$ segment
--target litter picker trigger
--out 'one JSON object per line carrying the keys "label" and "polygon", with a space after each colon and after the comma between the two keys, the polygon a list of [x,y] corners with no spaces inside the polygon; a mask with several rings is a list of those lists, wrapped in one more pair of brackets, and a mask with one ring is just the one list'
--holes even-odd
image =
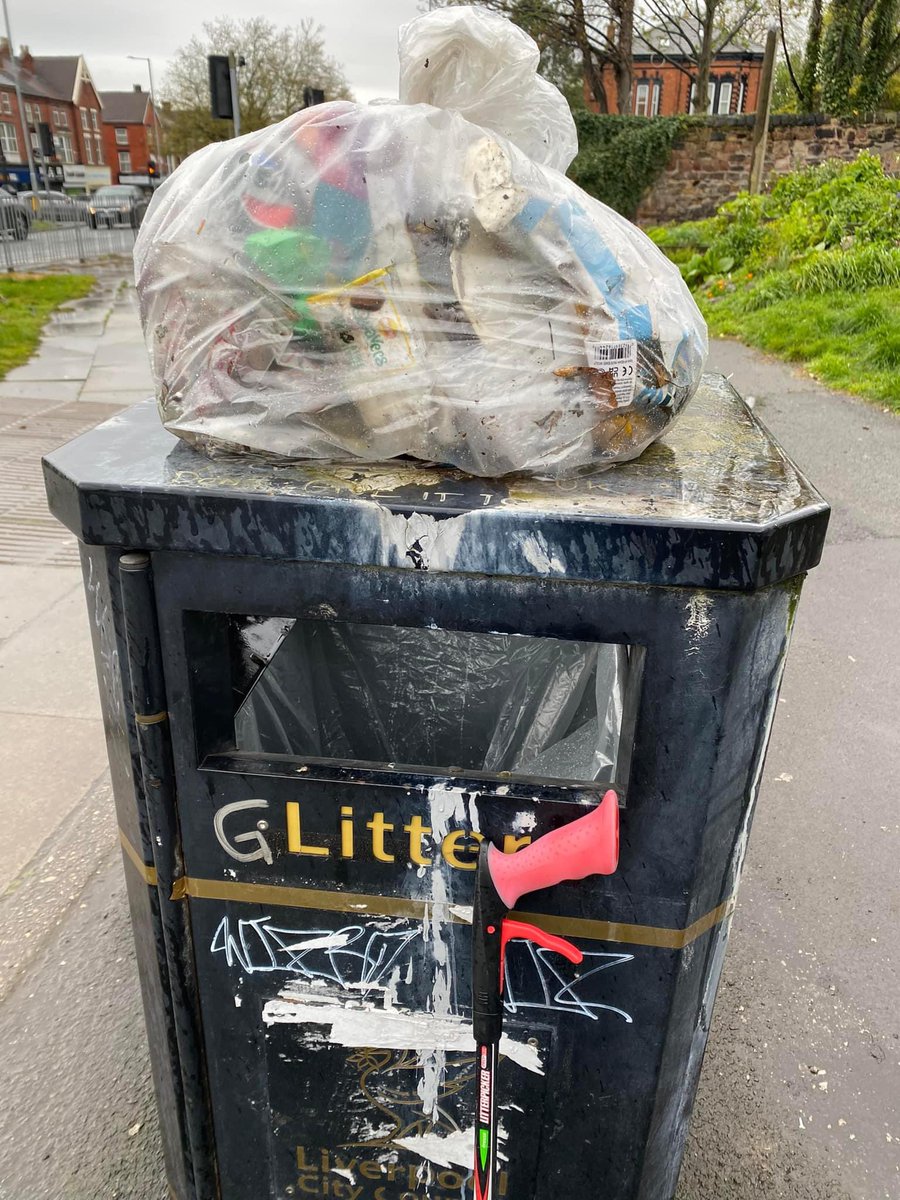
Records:
{"label": "litter picker trigger", "polygon": [[504,977],[506,948],[509,941],[515,939],[529,940],[546,949],[550,950],[563,956],[573,963],[578,964],[583,961],[583,954],[576,946],[561,937],[549,933],[536,926],[505,917],[502,923],[501,930],[500,969],[500,987],[502,992],[504,985]]}

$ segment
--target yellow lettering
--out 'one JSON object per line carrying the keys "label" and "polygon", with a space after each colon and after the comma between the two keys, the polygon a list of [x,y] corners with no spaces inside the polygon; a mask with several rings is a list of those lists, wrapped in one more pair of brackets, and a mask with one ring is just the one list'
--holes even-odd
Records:
{"label": "yellow lettering", "polygon": [[458,1192],[462,1188],[463,1180],[463,1176],[453,1171],[442,1171],[437,1173],[437,1181],[440,1187],[450,1191]]}
{"label": "yellow lettering", "polygon": [[366,827],[372,831],[372,848],[375,859],[382,862],[395,862],[394,855],[386,852],[384,845],[384,836],[386,832],[393,832],[394,826],[385,822],[383,812],[376,812],[370,821],[366,823]]}
{"label": "yellow lettering", "polygon": [[354,851],[353,811],[351,807],[341,807],[341,855],[345,858],[354,858]]}
{"label": "yellow lettering", "polygon": [[296,1158],[298,1171],[306,1171],[315,1170],[314,1164],[306,1163],[305,1148],[299,1144],[296,1148]]}
{"label": "yellow lettering", "polygon": [[320,1181],[318,1176],[310,1176],[302,1175],[297,1177],[297,1186],[303,1193],[314,1195],[318,1195]]}
{"label": "yellow lettering", "polygon": [[384,1169],[379,1163],[372,1161],[362,1161],[359,1165],[359,1169],[363,1177],[370,1180],[380,1178],[384,1173]]}
{"label": "yellow lettering", "polygon": [[522,848],[532,843],[532,837],[528,835],[517,837],[513,835],[505,835],[503,845],[503,852],[509,854],[513,853]]}
{"label": "yellow lettering", "polygon": [[302,840],[300,813],[300,807],[299,802],[286,802],[287,844],[288,852],[296,854],[318,856],[329,856],[330,851],[327,847],[321,846],[305,845]]}
{"label": "yellow lettering", "polygon": [[[480,843],[484,837],[476,831],[468,831],[460,829],[447,834],[443,840],[441,847],[442,854],[446,862],[452,867],[465,870],[475,870],[477,863],[477,845],[473,846],[472,842]],[[460,857],[460,852],[468,855],[467,859]]]}
{"label": "yellow lettering", "polygon": [[433,860],[422,853],[422,838],[432,832],[430,827],[425,826],[420,816],[414,815],[408,824],[404,826],[404,831],[409,834],[409,858],[414,865],[423,866],[431,866]]}

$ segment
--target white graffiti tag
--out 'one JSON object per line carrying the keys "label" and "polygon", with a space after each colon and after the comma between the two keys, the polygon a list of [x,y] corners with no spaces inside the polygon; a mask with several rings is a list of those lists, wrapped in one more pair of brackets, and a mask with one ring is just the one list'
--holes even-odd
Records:
{"label": "white graffiti tag", "polygon": [[[337,929],[292,929],[273,924],[270,917],[234,920],[225,915],[217,927],[210,946],[211,954],[222,954],[228,967],[236,967],[247,974],[280,972],[329,983],[361,997],[386,988],[400,974],[407,983],[412,980],[421,946],[413,950],[413,944],[422,937],[421,928],[399,920],[383,927],[357,924]],[[606,1002],[615,985],[598,976],[633,960],[634,954],[586,951],[580,968],[572,969],[552,952],[515,939],[509,943],[516,970],[507,973],[503,1007],[511,1014],[525,1009],[571,1013],[594,1021],[602,1011],[632,1023],[631,1014]]]}

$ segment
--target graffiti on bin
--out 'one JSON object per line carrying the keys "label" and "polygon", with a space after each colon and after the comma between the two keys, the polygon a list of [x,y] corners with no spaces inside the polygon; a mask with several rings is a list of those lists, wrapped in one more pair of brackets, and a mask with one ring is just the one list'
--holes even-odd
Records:
{"label": "graffiti on bin", "polygon": [[[413,946],[422,936],[421,929],[400,921],[389,927],[354,924],[337,929],[291,929],[274,923],[269,916],[236,920],[226,914],[218,924],[209,947],[212,955],[222,955],[227,966],[248,975],[259,973],[285,973],[336,986],[363,999],[373,993],[384,992],[397,978],[409,984],[414,976]],[[634,955],[626,953],[586,951],[580,968],[573,968],[556,954],[526,942],[511,942],[511,953],[519,958],[515,971],[508,973],[503,1000],[508,1013],[530,1010],[567,1012],[595,1020],[602,1011],[632,1023],[632,1015],[604,1001],[612,989],[602,974],[633,960]]]}

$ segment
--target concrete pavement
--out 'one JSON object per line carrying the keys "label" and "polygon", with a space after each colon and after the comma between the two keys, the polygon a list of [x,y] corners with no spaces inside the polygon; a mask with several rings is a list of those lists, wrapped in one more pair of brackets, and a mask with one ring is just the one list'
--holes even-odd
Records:
{"label": "concrete pavement", "polygon": [[900,1017],[897,1002],[900,979],[900,817],[896,797],[900,750],[896,713],[900,704],[900,478],[900,421],[875,407],[818,386],[806,376],[737,344],[719,341],[712,349],[712,368],[732,375],[739,390],[755,398],[755,409],[834,506],[823,562],[808,578],[801,600],[704,1069],[679,1195],[686,1200],[852,1197],[857,1200],[900,1197]]}
{"label": "concrete pavement", "polygon": [[[717,343],[712,362],[755,399],[758,412],[835,506],[828,550],[804,590],[679,1192],[679,1200],[873,1200],[900,1195],[897,982],[900,825],[893,791],[900,761],[896,720],[900,688],[896,584],[900,562],[900,421],[869,406],[819,388],[807,378],[736,345]],[[92,665],[79,636],[80,583],[70,567],[41,567],[0,584],[0,601],[28,586],[34,604],[12,605],[7,637],[1,645],[0,697],[20,707],[2,711],[2,719],[60,722],[47,730],[62,736],[73,712],[85,727],[85,769],[41,789],[50,756],[34,761],[35,792],[2,790],[0,814],[22,839],[0,872],[0,946],[0,1035],[5,1051],[0,1081],[7,1117],[0,1139],[0,1199],[117,1197],[123,1200],[161,1200],[165,1193],[114,824],[103,770],[91,779],[98,742]],[[103,327],[134,343],[133,363],[141,363],[128,292]],[[14,747],[4,765],[8,773],[25,756]],[[88,396],[120,394],[94,386]],[[75,397],[81,402],[90,369]]]}

